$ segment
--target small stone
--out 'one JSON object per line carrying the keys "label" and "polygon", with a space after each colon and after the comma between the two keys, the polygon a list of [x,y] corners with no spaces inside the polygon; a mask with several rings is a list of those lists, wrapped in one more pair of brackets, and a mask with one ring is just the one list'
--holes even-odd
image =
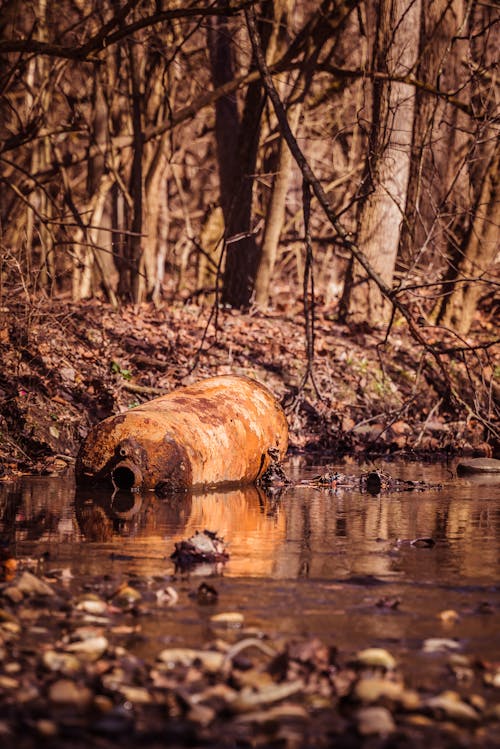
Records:
{"label": "small stone", "polygon": [[47,670],[54,672],[59,672],[66,675],[71,675],[77,673],[81,668],[81,664],[77,657],[68,653],[63,653],[50,650],[43,653],[42,660],[43,664]]}
{"label": "small stone", "polygon": [[459,615],[456,611],[451,609],[441,611],[438,615],[438,618],[445,624],[454,624],[460,619]]}
{"label": "small stone", "polygon": [[19,687],[19,683],[17,679],[9,676],[0,674],[0,689],[7,689],[5,690],[15,689]]}
{"label": "small stone", "polygon": [[82,709],[88,706],[92,700],[92,692],[87,687],[80,685],[73,681],[68,679],[60,679],[52,684],[49,689],[49,698],[52,703],[60,705],[70,705]]}
{"label": "small stone", "polygon": [[483,678],[484,683],[489,686],[496,688],[500,688],[500,667],[490,671],[486,671]]}
{"label": "small stone", "polygon": [[116,602],[118,604],[122,606],[125,605],[132,605],[140,601],[142,597],[140,592],[128,584],[124,583],[125,584],[120,585],[116,592],[114,593],[113,598]]}
{"label": "small stone", "polygon": [[97,598],[91,598],[87,599],[84,599],[78,602],[76,606],[77,610],[83,611],[90,614],[97,615],[102,615],[107,611],[108,607],[107,603],[101,599]]}
{"label": "small stone", "polygon": [[55,594],[52,588],[42,580],[31,573],[24,571],[17,582],[17,587],[22,593],[27,595],[50,596],[54,596]]}
{"label": "small stone", "polygon": [[94,661],[100,658],[106,650],[108,646],[108,640],[103,636],[96,636],[77,642],[71,643],[66,646],[66,650],[90,661]]}
{"label": "small stone", "polygon": [[367,704],[374,703],[381,699],[388,700],[401,705],[408,710],[416,710],[420,705],[420,699],[416,691],[405,689],[402,684],[385,679],[376,677],[370,678],[362,678],[354,685],[353,695],[356,699]]}
{"label": "small stone", "polygon": [[447,691],[428,699],[424,704],[429,708],[437,715],[444,714],[446,718],[459,723],[477,723],[479,720],[479,714],[472,706],[462,701],[458,693]]}
{"label": "small stone", "polygon": [[206,705],[197,704],[192,706],[188,713],[188,719],[193,722],[203,727],[206,727],[212,723],[216,716],[216,713],[214,709]]}
{"label": "small stone", "polygon": [[396,667],[396,662],[394,658],[387,650],[380,648],[367,648],[357,653],[356,660],[362,666],[378,668],[384,668],[387,670],[392,670]]}
{"label": "small stone", "polygon": [[457,467],[457,474],[460,475],[468,474],[491,473],[500,474],[500,460],[496,459],[483,457],[484,458],[476,458],[461,460]]}
{"label": "small stone", "polygon": [[11,602],[16,604],[21,602],[24,597],[23,592],[16,586],[9,586],[3,590],[3,596],[11,601]]}
{"label": "small stone", "polygon": [[94,696],[93,704],[96,709],[99,713],[104,714],[108,713],[114,708],[114,704],[110,697],[100,694]]}
{"label": "small stone", "polygon": [[427,653],[446,652],[459,650],[461,648],[460,644],[455,640],[447,638],[428,638],[423,643],[423,651]]}
{"label": "small stone", "polygon": [[244,616],[239,612],[223,612],[210,617],[211,623],[217,626],[225,626],[231,628],[240,628],[244,621]]}
{"label": "small stone", "polygon": [[164,650],[158,655],[158,659],[161,661],[170,669],[174,668],[177,664],[185,666],[190,666],[199,660],[203,668],[210,672],[216,672],[222,668],[224,661],[224,654],[214,651],[206,651],[187,648],[169,648]]}
{"label": "small stone", "polygon": [[49,719],[39,719],[35,725],[36,730],[39,735],[45,738],[52,738],[58,735],[58,728],[57,724],[53,721]]}
{"label": "small stone", "polygon": [[391,714],[387,708],[381,707],[367,707],[358,711],[357,716],[357,725],[358,731],[362,736],[379,735],[388,735],[397,729]]}
{"label": "small stone", "polygon": [[137,687],[133,686],[121,685],[119,688],[120,693],[124,696],[125,699],[133,704],[148,704],[152,702],[151,696],[147,689],[143,687]]}

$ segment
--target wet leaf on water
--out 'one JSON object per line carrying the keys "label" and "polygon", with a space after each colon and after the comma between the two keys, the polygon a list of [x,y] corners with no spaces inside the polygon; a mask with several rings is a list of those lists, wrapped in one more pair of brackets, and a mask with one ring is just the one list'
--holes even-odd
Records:
{"label": "wet leaf on water", "polygon": [[483,615],[489,615],[494,613],[494,608],[492,604],[488,601],[481,601],[483,602],[479,603],[475,610],[475,613]]}
{"label": "wet leaf on water", "polygon": [[401,599],[397,598],[391,598],[383,597],[377,601],[375,605],[380,608],[394,610],[398,609],[401,603]]}
{"label": "wet leaf on water", "polygon": [[197,564],[207,562],[212,563],[228,561],[229,555],[226,549],[226,543],[222,538],[218,537],[216,532],[206,530],[202,532],[197,531],[193,536],[188,539],[175,543],[175,550],[171,556],[177,567],[181,569],[186,569]]}

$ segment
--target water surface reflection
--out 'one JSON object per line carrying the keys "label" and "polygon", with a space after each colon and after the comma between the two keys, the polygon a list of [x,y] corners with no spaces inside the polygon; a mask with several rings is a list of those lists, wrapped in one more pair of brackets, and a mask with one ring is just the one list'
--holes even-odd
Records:
{"label": "water surface reflection", "polygon": [[[9,545],[18,556],[47,554],[53,563],[69,564],[76,574],[102,572],[104,563],[142,574],[153,575],[173,571],[170,556],[176,542],[206,528],[216,532],[228,541],[230,557],[223,574],[233,577],[336,579],[369,576],[385,579],[425,582],[476,583],[497,582],[500,557],[500,482],[483,479],[456,479],[447,467],[400,465],[396,470],[400,478],[411,478],[443,483],[443,489],[372,496],[355,491],[332,491],[297,485],[286,490],[280,499],[272,499],[256,486],[201,494],[179,494],[160,499],[151,493],[115,494],[75,489],[73,483],[63,479],[26,477],[15,485],[0,486],[0,532],[3,545]],[[408,542],[423,535],[436,541],[433,548],[417,549]],[[314,469],[301,470],[300,477],[314,473]]]}

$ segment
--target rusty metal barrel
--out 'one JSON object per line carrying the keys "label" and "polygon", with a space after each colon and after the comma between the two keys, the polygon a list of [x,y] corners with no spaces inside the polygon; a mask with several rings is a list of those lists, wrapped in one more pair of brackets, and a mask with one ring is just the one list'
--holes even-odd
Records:
{"label": "rusty metal barrel", "polygon": [[107,484],[123,490],[138,488],[173,491],[224,485],[248,484],[254,482],[268,467],[272,459],[283,459],[288,443],[288,426],[283,410],[271,392],[260,383],[244,376],[223,375],[206,379],[192,385],[181,388],[122,413],[108,418],[91,429],[81,446],[76,463],[76,479],[78,484],[90,483]]}

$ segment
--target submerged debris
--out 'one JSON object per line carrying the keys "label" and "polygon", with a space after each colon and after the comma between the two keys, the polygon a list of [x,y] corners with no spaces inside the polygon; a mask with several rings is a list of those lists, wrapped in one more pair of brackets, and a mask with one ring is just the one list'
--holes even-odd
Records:
{"label": "submerged debris", "polygon": [[202,563],[224,563],[229,559],[229,555],[226,549],[226,544],[222,538],[218,537],[216,532],[205,530],[203,532],[197,531],[191,538],[175,543],[175,550],[171,557],[178,569],[187,569],[195,565]]}
{"label": "submerged debris", "polygon": [[368,493],[374,495],[385,493],[411,491],[420,491],[437,490],[442,488],[442,484],[433,484],[423,481],[406,480],[393,477],[390,473],[378,469],[364,472],[359,476],[345,475],[341,473],[328,471],[313,478],[301,481],[300,484],[315,487],[326,487],[332,490],[353,490]]}

